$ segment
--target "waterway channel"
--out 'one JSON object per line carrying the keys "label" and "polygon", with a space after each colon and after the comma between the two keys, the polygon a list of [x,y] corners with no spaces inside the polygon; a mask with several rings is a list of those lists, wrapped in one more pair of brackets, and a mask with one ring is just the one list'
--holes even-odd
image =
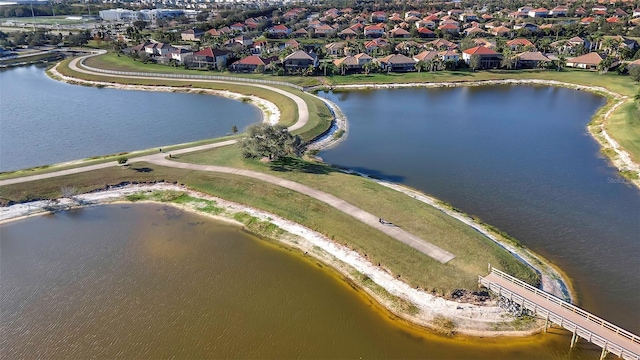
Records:
{"label": "waterway channel", "polygon": [[241,130],[250,124],[260,121],[261,113],[255,106],[235,100],[215,96],[178,93],[167,93],[94,88],[67,84],[49,78],[42,67],[30,66],[0,71],[0,171],[9,171],[90,157],[219,137],[230,133],[234,124]]}

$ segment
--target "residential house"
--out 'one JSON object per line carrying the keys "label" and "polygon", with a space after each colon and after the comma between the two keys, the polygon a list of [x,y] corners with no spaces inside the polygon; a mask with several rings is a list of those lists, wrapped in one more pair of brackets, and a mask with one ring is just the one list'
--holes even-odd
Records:
{"label": "residential house", "polygon": [[374,59],[366,53],[361,53],[354,56],[349,56],[342,58],[334,60],[334,64],[339,68],[344,67],[346,71],[352,72],[353,71],[361,71],[365,64],[369,63]]}
{"label": "residential house", "polygon": [[462,59],[466,62],[464,63],[470,64],[472,56],[477,56],[479,61],[479,68],[485,69],[488,68],[495,68],[499,66],[502,58],[501,54],[495,51],[490,49],[483,46],[477,46],[472,48],[464,50],[462,54]]}
{"label": "residential house", "polygon": [[535,48],[534,44],[530,41],[528,39],[522,38],[515,38],[517,39],[510,40],[506,42],[506,45],[510,47],[510,49],[514,51],[520,49],[524,49],[528,47],[533,48]]}
{"label": "residential house", "polygon": [[374,24],[376,25],[372,25],[366,26],[364,28],[364,36],[367,37],[372,38],[384,36],[385,32],[385,28],[383,24]]}
{"label": "residential house", "polygon": [[529,17],[536,18],[546,18],[549,14],[549,10],[545,8],[536,8],[538,9],[533,9],[528,11],[527,13]]}
{"label": "residential house", "polygon": [[236,43],[242,45],[244,48],[253,44],[253,39],[250,37],[243,35],[241,35],[236,37],[231,41],[234,43]]}
{"label": "residential house", "polygon": [[550,16],[557,17],[562,17],[567,16],[568,11],[568,7],[566,6],[557,6],[550,10],[548,15]]}
{"label": "residential house", "polygon": [[458,48],[458,45],[452,42],[445,39],[437,39],[432,41],[425,44],[425,47],[429,47],[438,50],[452,50]]}
{"label": "residential house", "polygon": [[184,64],[186,57],[187,57],[193,54],[193,52],[189,50],[182,48],[175,48],[174,50],[169,53],[172,59],[174,60],[180,65]]}
{"label": "residential house", "polygon": [[489,35],[490,34],[477,26],[473,26],[464,30],[464,34],[465,32],[466,36],[470,36],[474,37],[483,36]]}
{"label": "residential house", "polygon": [[637,8],[633,10],[632,17],[640,17],[640,8]]}
{"label": "residential house", "polygon": [[405,14],[405,19],[408,19],[412,17],[420,18],[422,14],[420,12],[411,10],[413,11],[407,11]]}
{"label": "residential house", "polygon": [[228,56],[230,52],[225,50],[219,49],[214,49],[209,47],[194,53],[190,56],[185,57],[185,65],[190,68],[207,69],[216,69],[220,70],[225,68],[227,63]]}
{"label": "residential house", "polygon": [[453,24],[449,23],[448,24],[444,24],[439,26],[438,29],[442,31],[444,33],[448,33],[453,35],[458,34],[459,30],[459,27]]}
{"label": "residential house", "polygon": [[401,72],[414,71],[415,67],[416,61],[404,55],[400,54],[392,54],[378,60],[384,70],[388,72]]}
{"label": "residential house", "polygon": [[269,34],[275,37],[286,37],[291,34],[292,31],[286,26],[282,24],[281,24],[271,27],[268,31]]}
{"label": "residential house", "polygon": [[464,13],[459,16],[459,20],[463,22],[470,22],[477,21],[479,20],[477,15],[472,13]]}
{"label": "residential house", "polygon": [[583,17],[587,15],[588,13],[584,8],[580,7],[579,7],[574,11],[574,15],[577,17]]}
{"label": "residential house", "polygon": [[287,40],[284,44],[283,48],[289,48],[289,47],[295,50],[298,50],[300,47],[300,43],[294,39]]}
{"label": "residential house", "polygon": [[277,57],[269,58],[263,58],[255,55],[251,55],[239,60],[235,62],[230,66],[230,70],[236,72],[242,72],[247,73],[260,72],[264,71],[267,65],[273,61],[277,61]]}
{"label": "residential house", "polygon": [[389,30],[388,36],[392,38],[406,38],[410,37],[410,33],[407,31],[401,28],[395,28],[390,31]]}
{"label": "residential house", "polygon": [[[593,70],[597,70],[599,64],[607,57],[597,52],[592,52],[576,57],[567,59],[566,66],[569,67],[584,69]],[[615,60],[611,66],[612,67],[616,66],[619,63]]]}
{"label": "residential house", "polygon": [[333,34],[336,30],[330,26],[325,24],[324,25],[320,25],[315,27],[314,30],[314,35],[317,37],[328,37]]}
{"label": "residential house", "polygon": [[181,39],[184,41],[200,41],[205,32],[203,30],[197,29],[189,29],[181,32]]}
{"label": "residential house", "polygon": [[149,43],[144,47],[144,51],[148,54],[154,56],[163,56],[172,51],[176,48],[170,45],[171,44],[163,43]]}
{"label": "residential house", "polygon": [[499,37],[504,36],[508,36],[511,32],[512,30],[507,27],[503,26],[499,26],[491,29],[490,32],[492,34],[495,36]]}
{"label": "residential house", "polygon": [[388,41],[382,38],[378,38],[373,40],[365,42],[364,46],[365,46],[366,53],[371,54],[375,52],[379,49],[388,47],[389,45]]}
{"label": "residential house", "polygon": [[417,62],[421,61],[426,62],[430,61],[437,57],[438,55],[438,51],[429,50],[425,50],[418,54],[413,57],[413,59]]}
{"label": "residential house", "polygon": [[303,28],[300,28],[292,33],[293,36],[296,37],[306,37],[309,35],[308,31]]}
{"label": "residential house", "polygon": [[529,23],[522,23],[514,25],[514,30],[524,29],[535,33],[539,31],[539,27],[537,24]]}
{"label": "residential house", "polygon": [[326,52],[328,55],[335,56],[343,55],[344,53],[345,48],[346,44],[345,42],[333,42],[325,45]]}
{"label": "residential house", "polygon": [[521,53],[516,56],[517,61],[516,62],[516,67],[521,68],[538,68],[542,64],[550,62],[550,59],[539,51],[532,51],[530,52],[525,52]]}
{"label": "residential house", "polygon": [[387,16],[385,12],[383,11],[373,11],[370,17],[370,21],[373,22],[378,22],[376,23],[384,22],[387,20]]}
{"label": "residential house", "polygon": [[483,38],[478,38],[473,40],[476,46],[483,46],[493,50],[495,50],[496,46],[497,46],[496,42],[488,40],[489,39]]}
{"label": "residential house", "polygon": [[453,62],[457,63],[460,59],[460,56],[457,50],[445,50],[438,53],[438,57],[444,62]]}
{"label": "residential house", "polygon": [[358,35],[355,31],[350,28],[346,28],[339,33],[339,36],[344,39],[347,38],[356,38]]}
{"label": "residential house", "polygon": [[614,11],[613,15],[614,17],[623,18],[628,16],[629,14],[623,10],[619,8],[616,8]]}
{"label": "residential house", "polygon": [[308,53],[302,50],[298,50],[293,53],[289,55],[283,60],[283,64],[285,69],[288,73],[294,73],[299,71],[303,71],[307,69],[311,66],[315,67],[314,68],[318,67],[319,61],[318,56],[314,53]]}
{"label": "residential house", "polygon": [[580,20],[580,24],[583,25],[589,25],[597,20],[593,17],[585,17]]}
{"label": "residential house", "polygon": [[425,28],[432,30],[436,28],[437,26],[435,22],[434,21],[426,20],[423,19],[415,23],[415,25],[418,29]]}
{"label": "residential house", "polygon": [[232,25],[229,28],[234,31],[239,32],[240,32],[244,31],[245,27],[246,26],[242,23],[236,23]]}
{"label": "residential house", "polygon": [[425,27],[422,27],[418,29],[418,36],[422,38],[430,38],[435,37],[435,33],[431,30]]}

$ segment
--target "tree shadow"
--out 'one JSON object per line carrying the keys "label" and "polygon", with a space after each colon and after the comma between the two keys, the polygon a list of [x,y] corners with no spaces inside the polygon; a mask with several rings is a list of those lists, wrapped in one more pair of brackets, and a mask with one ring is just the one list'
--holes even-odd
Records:
{"label": "tree shadow", "polygon": [[130,169],[137,171],[135,172],[144,173],[149,173],[155,171],[151,168],[147,167],[143,167],[139,168],[132,168]]}
{"label": "tree shadow", "polygon": [[328,165],[324,164],[309,162],[303,160],[298,158],[287,157],[282,159],[272,161],[269,165],[271,170],[281,172],[298,172],[316,174],[320,174],[325,175],[330,173],[340,171],[337,169],[335,169]]}

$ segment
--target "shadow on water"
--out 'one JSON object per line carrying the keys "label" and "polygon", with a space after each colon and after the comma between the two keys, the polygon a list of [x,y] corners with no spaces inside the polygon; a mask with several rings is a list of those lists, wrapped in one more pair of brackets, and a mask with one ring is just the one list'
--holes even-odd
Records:
{"label": "shadow on water", "polygon": [[362,167],[349,167],[348,169],[359,173],[364,174],[374,179],[383,180],[392,182],[401,183],[405,181],[405,176],[400,175],[396,175],[386,174],[385,172],[378,170]]}
{"label": "shadow on water", "polygon": [[330,173],[339,171],[339,170],[323,164],[314,163],[305,161],[297,158],[290,158],[288,157],[283,159],[274,161],[270,163],[270,169],[274,171],[283,172],[298,172],[316,174],[326,175]]}

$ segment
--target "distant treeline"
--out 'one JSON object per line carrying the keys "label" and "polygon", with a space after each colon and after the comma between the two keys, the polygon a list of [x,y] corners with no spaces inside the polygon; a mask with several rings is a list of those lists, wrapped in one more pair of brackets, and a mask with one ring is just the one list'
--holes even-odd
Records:
{"label": "distant treeline", "polygon": [[[98,11],[112,7],[108,5],[99,5],[101,6],[93,5],[73,6],[66,4],[54,4],[53,7],[49,4],[45,5],[33,5],[33,14],[36,16],[68,15],[89,15],[89,11],[93,15],[98,15]],[[0,9],[2,16],[6,18],[11,17],[32,17],[31,6],[29,5],[9,5],[1,7]]]}

